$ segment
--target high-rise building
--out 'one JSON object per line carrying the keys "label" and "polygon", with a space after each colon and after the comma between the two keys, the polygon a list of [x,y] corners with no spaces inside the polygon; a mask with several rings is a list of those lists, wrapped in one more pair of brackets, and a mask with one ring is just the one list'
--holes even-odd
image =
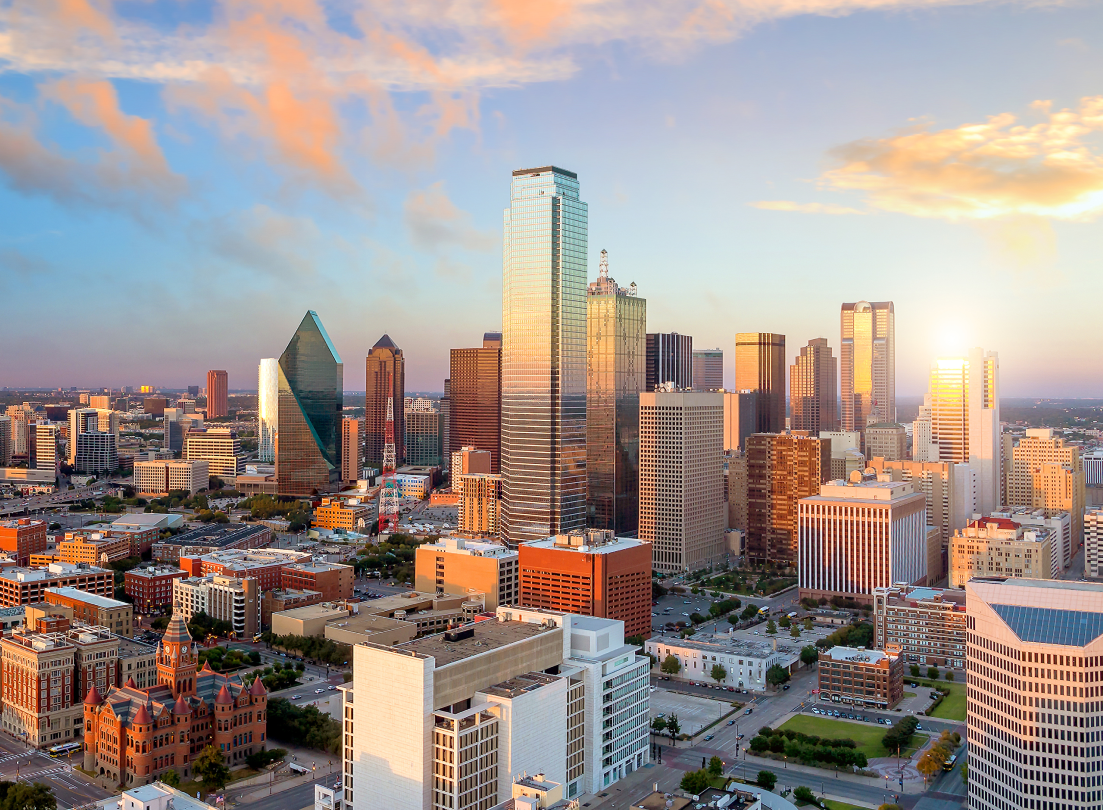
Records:
{"label": "high-rise building", "polygon": [[441,439],[440,434],[441,416],[435,402],[406,399],[408,404],[403,406],[404,416],[405,444],[406,464],[418,466],[439,466],[441,462]]}
{"label": "high-rise building", "polygon": [[757,420],[757,391],[724,391],[724,452],[744,451],[746,438],[758,431]]}
{"label": "high-rise building", "polygon": [[758,433],[780,433],[786,429],[786,360],[785,335],[770,333],[738,333],[736,337],[735,376],[735,388],[739,391],[753,390],[757,393],[756,412]]}
{"label": "high-rise building", "polygon": [[215,477],[235,478],[245,472],[245,455],[241,449],[240,440],[235,431],[227,428],[190,428],[184,436],[183,460],[203,460],[207,462],[210,476]]}
{"label": "high-rise building", "polygon": [[182,454],[184,446],[184,440],[189,430],[203,428],[204,422],[202,415],[191,413],[186,413],[180,408],[165,408],[163,417],[164,431],[163,449]]}
{"label": "high-rise building", "polygon": [[207,460],[153,460],[149,461],[135,461],[133,471],[133,488],[140,497],[161,497],[175,491],[181,491],[194,494],[209,487],[210,469]]}
{"label": "high-rise building", "polygon": [[1084,577],[1103,577],[1103,507],[1095,507],[1084,510],[1084,546],[1085,552]]}
{"label": "high-rise building", "polygon": [[[1050,428],[1028,429],[1012,448],[1010,457],[1003,460],[1006,473],[1006,505],[1027,506],[1046,510],[1047,514],[1067,510],[1072,515],[1072,542],[1068,553],[1074,554],[1083,537],[1083,514],[1086,503],[1085,478],[1078,447],[1069,445]],[[1072,560],[1064,559],[1063,564],[1068,565]]]}
{"label": "high-rise building", "polygon": [[55,476],[59,473],[61,459],[59,448],[60,436],[59,425],[43,422],[34,424],[35,452],[35,469],[42,470],[54,470]]}
{"label": "high-rise building", "polygon": [[477,537],[497,537],[500,533],[499,519],[501,508],[501,475],[485,473],[453,473],[454,489],[458,495],[458,530],[467,535]]}
{"label": "high-rise building", "polygon": [[10,466],[11,462],[12,448],[12,420],[8,415],[0,416],[0,467],[5,467]]}
{"label": "high-rise building", "polygon": [[876,423],[867,426],[865,433],[865,456],[869,459],[879,457],[889,461],[900,461],[907,458],[907,436],[905,426],[895,423]]}
{"label": "high-rise building", "polygon": [[846,481],[831,481],[821,486],[819,494],[799,500],[798,583],[801,599],[831,599],[837,596],[872,605],[874,590],[896,584],[927,584],[928,565],[926,500],[909,482],[890,481],[887,476],[857,473]]}
{"label": "high-rise building", "polygon": [[855,471],[862,472],[866,467],[866,459],[860,450],[861,442],[861,434],[856,431],[823,431],[818,434],[821,439],[829,440],[831,444],[831,457],[829,479],[849,479],[851,473]]}
{"label": "high-rise building", "polygon": [[798,501],[819,494],[821,485],[829,479],[831,445],[829,440],[798,433],[784,434],[756,434],[747,438],[748,507],[746,541],[746,557],[751,561],[762,565],[771,560],[778,563],[795,563],[797,559],[797,542],[799,522]]}
{"label": "high-rise building", "polygon": [[650,544],[636,539],[617,537],[609,530],[588,529],[537,541],[530,541],[519,545],[519,603],[532,608],[540,608],[624,621],[625,635],[649,638],[651,634],[651,603],[652,553]]}
{"label": "high-rise building", "polygon": [[366,359],[366,386],[364,452],[366,465],[382,469],[386,436],[387,399],[392,398],[392,411],[394,423],[395,461],[397,466],[404,464],[406,456],[404,445],[405,432],[404,417],[405,386],[404,381],[404,356],[402,351],[388,335],[384,334],[372,348]]}
{"label": "high-rise building", "polygon": [[340,425],[343,403],[343,364],[315,311],[308,311],[279,360],[279,400],[277,418],[278,451],[276,457],[276,470],[279,494],[306,495],[335,490],[339,485],[341,470],[341,442]]}
{"label": "high-rise building", "polygon": [[112,435],[116,443],[118,438],[118,414],[113,411],[105,411],[88,408],[70,410],[68,414],[69,423],[67,460],[70,465],[75,465],[78,445],[77,439],[81,434],[94,432],[98,432]]}
{"label": "high-rise building", "polygon": [[441,593],[461,596],[479,594],[483,597],[485,609],[491,612],[501,605],[518,604],[519,552],[500,544],[446,536],[435,543],[419,545],[415,553],[415,571],[414,590],[423,593]]}
{"label": "high-rise building", "polygon": [[258,413],[257,426],[258,448],[258,461],[266,463],[275,463],[276,457],[279,392],[279,360],[275,358],[265,358],[260,361],[258,371]]}
{"label": "high-rise building", "polygon": [[723,495],[723,395],[718,392],[660,390],[640,393],[639,538],[651,544],[654,570],[671,573],[695,571],[721,562],[725,552],[724,532],[727,520]]}
{"label": "high-rise building", "polygon": [[450,464],[453,477],[475,473],[491,473],[493,466],[493,456],[490,451],[470,446],[463,446],[453,452]]}
{"label": "high-rise building", "polygon": [[224,370],[208,370],[207,375],[207,385],[206,389],[207,405],[206,415],[208,419],[220,418],[228,416],[228,373]]}
{"label": "high-rise building", "polygon": [[[440,402],[442,429],[441,450],[443,468],[446,472],[450,470],[450,462],[453,444],[451,438],[451,379],[445,379],[443,395]],[[500,399],[499,402],[499,418],[498,422],[499,436],[499,453],[500,451]]]}
{"label": "high-rise building", "polygon": [[1027,506],[1005,506],[990,515],[994,518],[1005,518],[1015,522],[1027,529],[1035,528],[1053,532],[1052,575],[1056,578],[1064,568],[1069,566],[1074,553],[1073,546],[1072,516],[1070,512],[1049,510]]}
{"label": "high-rise building", "polygon": [[1103,677],[1103,584],[1092,583],[1003,578],[971,580],[966,587],[968,699],[967,714],[969,808],[973,810],[1059,810],[1099,807],[1099,727],[1103,721],[1099,685]]}
{"label": "high-rise building", "polygon": [[78,434],[74,439],[70,439],[71,443],[75,444],[75,454],[73,466],[75,470],[86,474],[97,475],[114,471],[118,468],[118,459],[116,438],[115,434],[96,430]]}
{"label": "high-rise building", "polygon": [[501,473],[503,480],[502,537],[510,546],[585,527],[586,504],[586,304],[587,204],[580,200],[577,174],[553,166],[513,171],[510,207],[505,211],[504,238]]}
{"label": "high-rise building", "polygon": [[[200,386],[196,385],[189,385],[187,388],[187,393],[190,398],[194,398],[198,396],[200,391]],[[126,391],[128,394],[131,390],[127,387]]]}
{"label": "high-rise building", "polygon": [[618,535],[635,536],[638,527],[639,392],[644,389],[646,374],[646,300],[637,296],[635,283],[627,288],[620,287],[608,274],[608,253],[602,250],[598,281],[589,284],[587,299],[587,384],[586,417],[587,522],[590,527],[609,530]]}
{"label": "high-rise building", "polygon": [[837,365],[826,338],[814,338],[802,347],[796,361],[790,368],[790,426],[792,430],[808,431],[818,436],[821,431],[838,430],[837,401]]}
{"label": "high-rise building", "polygon": [[701,391],[712,391],[724,389],[724,381],[723,349],[718,348],[710,350],[701,349],[692,351],[692,388]]}
{"label": "high-rise building", "polygon": [[1103,449],[1097,449],[1085,453],[1081,459],[1084,471],[1086,486],[1097,487],[1103,487]]}
{"label": "high-rise building", "polygon": [[939,460],[967,464],[974,470],[977,478],[977,510],[986,515],[1001,505],[1002,480],[1001,461],[1003,452],[999,414],[999,371],[997,354],[976,347],[967,358],[939,359],[932,367],[930,375],[931,441],[938,448]]}
{"label": "high-rise building", "polygon": [[727,482],[726,487],[727,497],[728,517],[727,528],[746,531],[748,516],[748,492],[747,461],[746,454],[740,450],[734,453],[725,455],[723,461]]}
{"label": "high-rise building", "polygon": [[34,410],[25,402],[21,405],[11,405],[7,407],[6,414],[9,419],[10,437],[10,455],[25,455],[29,453],[28,441],[29,426],[34,419]]}
{"label": "high-rise building", "polygon": [[938,528],[942,546],[948,555],[949,542],[955,530],[963,527],[973,512],[971,504],[968,512],[958,506],[955,476],[958,466],[948,462],[891,461],[875,456],[869,460],[869,467],[878,474],[889,475],[890,479],[911,482],[917,491],[926,497],[927,520],[929,524]]}
{"label": "high-rise building", "polygon": [[987,516],[970,521],[965,528],[957,530],[951,539],[950,556],[951,563],[949,583],[951,587],[961,588],[974,577],[1020,577],[1044,579],[1053,579],[1060,570],[1057,562],[1059,555],[1053,550],[1059,541],[1056,531],[1047,527],[1027,527],[1011,519],[993,516]]}
{"label": "high-rise building", "polygon": [[675,333],[646,333],[646,371],[643,390],[654,391],[659,386],[670,383],[677,389],[687,389],[693,386],[693,360],[692,337]]}
{"label": "high-rise building", "polygon": [[447,385],[448,416],[446,421],[448,428],[448,446],[443,452],[448,455],[455,447],[472,446],[489,451],[492,457],[492,468],[489,472],[498,473],[500,469],[501,433],[502,334],[494,332],[484,333],[482,347],[450,350],[450,376]]}
{"label": "high-rise building", "polygon": [[341,478],[347,484],[354,484],[362,476],[363,458],[361,435],[361,420],[353,417],[344,417],[341,422],[342,440],[342,451],[341,455],[342,471]]}
{"label": "high-rise building", "polygon": [[876,302],[861,301],[854,303],[844,303],[841,308],[841,342],[840,365],[841,399],[841,426],[843,430],[863,432],[868,424],[880,422],[894,422],[896,417],[895,388],[895,343],[894,306],[892,302]]}

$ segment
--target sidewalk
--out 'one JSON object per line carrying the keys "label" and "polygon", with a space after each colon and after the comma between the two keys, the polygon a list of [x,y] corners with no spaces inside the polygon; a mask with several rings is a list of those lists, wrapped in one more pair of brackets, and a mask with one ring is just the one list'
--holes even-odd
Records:
{"label": "sidewalk", "polygon": [[[309,749],[289,745],[273,741],[269,749],[282,748],[288,751],[286,758],[272,772],[262,773],[238,783],[230,783],[225,790],[228,802],[231,798],[237,803],[252,803],[272,795],[313,782],[321,777],[340,773],[341,763],[339,756]],[[307,774],[293,774],[289,768],[289,763],[317,769]]]}
{"label": "sidewalk", "polygon": [[[754,756],[748,752],[739,762],[766,768],[776,771],[792,771],[813,776],[819,780],[835,779],[876,788],[882,785],[884,775],[880,774],[876,777],[862,776],[845,771],[835,771],[823,768],[802,765],[798,763],[789,764],[771,759]],[[921,777],[917,783],[905,778],[903,793],[916,794],[921,793],[925,790]],[[899,781],[893,783],[895,788],[899,789]],[[890,782],[894,778],[890,775]]]}

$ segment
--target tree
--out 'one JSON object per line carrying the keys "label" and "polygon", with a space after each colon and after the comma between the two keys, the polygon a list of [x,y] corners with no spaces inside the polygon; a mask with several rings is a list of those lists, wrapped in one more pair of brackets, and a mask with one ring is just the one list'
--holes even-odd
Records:
{"label": "tree", "polygon": [[803,648],[800,654],[800,660],[807,666],[813,666],[818,660],[819,654],[815,646],[810,645]]}
{"label": "tree", "polygon": [[793,794],[794,799],[801,802],[810,803],[815,802],[815,797],[813,791],[806,786],[802,786],[795,787]]}
{"label": "tree", "polygon": [[968,784],[968,762],[963,762],[961,770],[963,783]]}
{"label": "tree", "polygon": [[660,668],[663,673],[669,675],[677,675],[681,669],[681,665],[678,659],[673,654],[668,654],[664,660]]}
{"label": "tree", "polygon": [[759,770],[756,780],[756,784],[764,789],[772,791],[777,781],[776,775],[770,771],[766,770]]}
{"label": "tree", "polygon": [[932,756],[930,752],[926,752],[919,760],[916,765],[917,770],[924,776],[925,786],[929,779],[941,769],[942,763],[937,761],[937,758]]}
{"label": "tree", "polygon": [[691,614],[690,619],[693,624],[700,624],[706,621],[706,617],[696,612]]}
{"label": "tree", "polygon": [[708,773],[704,770],[685,772],[682,778],[680,784],[681,789],[695,796],[699,795],[710,787],[710,778]]}
{"label": "tree", "polygon": [[952,670],[947,670],[944,675],[945,680],[950,681],[954,681],[955,675]]}
{"label": "tree", "polygon": [[707,769],[710,775],[714,777],[719,776],[723,773],[723,762],[719,757],[714,755],[709,761]]}
{"label": "tree", "polygon": [[56,810],[56,799],[47,785],[41,783],[27,784],[23,783],[1,781],[0,786],[0,809],[5,810]]}
{"label": "tree", "polygon": [[777,627],[773,619],[770,619],[767,624],[766,631],[769,634],[777,634]]}
{"label": "tree", "polygon": [[803,626],[806,631],[809,631],[813,629],[813,621],[810,617],[806,617],[803,622]]}
{"label": "tree", "polygon": [[886,803],[879,806],[877,810],[903,810],[900,806],[894,803]]}
{"label": "tree", "polygon": [[745,621],[751,620],[757,616],[760,609],[755,605],[748,603],[739,616]]}
{"label": "tree", "polygon": [[710,677],[718,683],[718,684],[725,680],[728,674],[726,668],[720,664],[714,664],[711,668]]}
{"label": "tree", "polygon": [[927,677],[931,680],[936,680],[939,676],[939,672],[937,668],[932,666],[927,669]]}
{"label": "tree", "polygon": [[213,745],[207,745],[193,763],[193,771],[203,779],[204,787],[209,793],[223,788],[230,777],[230,770],[224,762],[222,752]]}
{"label": "tree", "polygon": [[911,676],[916,678],[920,677],[921,673],[920,667],[916,664],[912,664],[910,667]]}
{"label": "tree", "polygon": [[680,724],[676,714],[672,713],[666,720],[666,731],[673,744],[680,732]]}
{"label": "tree", "polygon": [[774,664],[768,668],[766,675],[766,679],[769,684],[776,687],[786,682],[790,679],[790,675],[787,669],[777,664]]}
{"label": "tree", "polygon": [[790,634],[792,638],[800,638],[800,632],[799,628],[795,625],[793,625],[790,630]]}
{"label": "tree", "polygon": [[652,720],[651,727],[653,731],[657,733],[661,733],[666,727],[666,720],[662,717],[657,717]]}
{"label": "tree", "polygon": [[178,772],[174,770],[171,770],[162,775],[160,781],[169,786],[174,788],[178,788],[180,784],[180,778]]}
{"label": "tree", "polygon": [[791,626],[792,622],[787,615],[783,615],[779,620],[778,624],[782,629],[787,629]]}

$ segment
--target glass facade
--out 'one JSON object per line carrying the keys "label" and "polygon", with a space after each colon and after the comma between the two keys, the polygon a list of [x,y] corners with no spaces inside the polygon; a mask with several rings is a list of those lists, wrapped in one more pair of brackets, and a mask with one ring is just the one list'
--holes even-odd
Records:
{"label": "glass facade", "polygon": [[589,285],[587,300],[587,385],[586,420],[587,518],[590,527],[611,530],[618,536],[635,536],[638,528],[639,395],[645,383],[646,343],[646,300],[636,296],[635,285],[622,289],[607,274],[607,254],[603,250],[600,280]]}
{"label": "glass facade", "polygon": [[770,333],[738,333],[736,337],[735,378],[735,389],[741,391],[754,391],[758,394],[756,402],[757,433],[780,433],[785,430],[786,418],[786,360],[785,335]]}
{"label": "glass facade", "polygon": [[671,382],[675,389],[687,389],[693,387],[694,355],[691,336],[674,333],[655,333],[646,335],[646,369],[645,390],[654,391],[660,385]]}
{"label": "glass facade", "polygon": [[894,306],[892,302],[861,302],[845,303],[841,309],[841,332],[840,373],[842,409],[841,416],[841,428],[845,431],[863,431],[868,423],[895,422],[895,359]]}
{"label": "glass facade", "polygon": [[275,358],[265,358],[260,361],[258,372],[258,462],[275,463],[279,385],[279,361]]}
{"label": "glass facade", "polygon": [[279,360],[276,469],[280,494],[299,496],[335,490],[340,484],[342,439],[341,432],[343,397],[343,365],[315,311],[308,311]]}
{"label": "glass facade", "polygon": [[502,390],[502,469],[503,483],[502,536],[511,546],[530,539],[541,539],[585,526],[586,499],[586,295],[587,205],[580,200],[577,174],[550,166],[513,172],[510,207],[504,212]]}

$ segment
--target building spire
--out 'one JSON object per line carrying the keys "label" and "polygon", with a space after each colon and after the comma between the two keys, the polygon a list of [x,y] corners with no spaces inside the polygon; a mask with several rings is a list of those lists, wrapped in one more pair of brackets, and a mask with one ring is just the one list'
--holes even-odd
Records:
{"label": "building spire", "polygon": [[606,249],[602,249],[600,255],[601,256],[599,266],[599,278],[603,280],[608,278],[608,253]]}

